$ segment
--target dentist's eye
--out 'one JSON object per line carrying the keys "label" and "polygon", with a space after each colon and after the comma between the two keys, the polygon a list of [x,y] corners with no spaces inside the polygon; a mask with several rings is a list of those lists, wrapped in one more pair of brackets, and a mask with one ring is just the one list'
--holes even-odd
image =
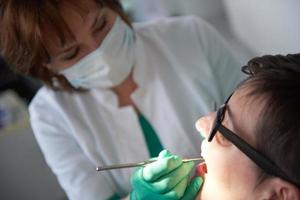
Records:
{"label": "dentist's eye", "polygon": [[95,32],[100,32],[106,27],[107,23],[107,17],[106,16],[102,16],[104,17],[100,17],[102,18],[99,20],[97,28],[93,31]]}
{"label": "dentist's eye", "polygon": [[63,59],[67,61],[71,60],[77,57],[79,50],[79,48],[77,48],[73,50],[64,57]]}

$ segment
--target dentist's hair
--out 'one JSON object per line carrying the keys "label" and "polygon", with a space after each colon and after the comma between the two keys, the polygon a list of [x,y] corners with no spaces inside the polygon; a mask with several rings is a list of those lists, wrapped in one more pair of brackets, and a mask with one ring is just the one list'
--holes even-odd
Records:
{"label": "dentist's hair", "polygon": [[[251,100],[263,102],[264,107],[261,112],[255,128],[256,146],[257,150],[272,160],[276,165],[282,169],[289,178],[288,181],[300,187],[300,161],[299,157],[300,153],[300,74],[300,54],[290,54],[286,56],[278,55],[274,56],[268,55],[252,59],[242,69],[246,74],[250,75],[238,88],[248,87],[250,90],[248,94]],[[262,173],[263,180],[270,177],[270,175]]]}
{"label": "dentist's hair", "polygon": [[62,3],[66,3],[73,9],[81,13],[87,12],[86,1],[94,1],[101,7],[108,7],[120,15],[123,20],[130,24],[129,20],[122,8],[119,0],[0,0],[0,47],[1,55],[11,67],[21,74],[29,75],[43,81],[47,85],[55,89],[62,89],[70,91],[75,90],[64,77],[52,71],[45,66],[49,61],[50,59],[49,53],[46,45],[55,41],[60,41],[62,45],[74,37],[72,33],[64,20],[60,11],[60,7]]}

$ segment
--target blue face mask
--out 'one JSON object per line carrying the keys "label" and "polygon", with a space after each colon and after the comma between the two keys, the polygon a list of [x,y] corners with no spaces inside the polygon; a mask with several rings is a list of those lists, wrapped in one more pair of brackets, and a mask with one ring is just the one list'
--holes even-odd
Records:
{"label": "blue face mask", "polygon": [[74,65],[64,70],[60,71],[60,74],[63,74],[71,84],[74,88],[85,88],[87,89],[99,87],[104,88],[109,88],[118,85],[128,77],[131,71],[135,61],[135,36],[133,30],[119,17],[117,17],[113,26],[99,47],[95,50],[80,60]]}

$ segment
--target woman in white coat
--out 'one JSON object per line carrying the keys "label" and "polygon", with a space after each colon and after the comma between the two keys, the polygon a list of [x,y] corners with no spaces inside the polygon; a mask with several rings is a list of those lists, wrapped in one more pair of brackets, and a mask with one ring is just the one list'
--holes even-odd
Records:
{"label": "woman in white coat", "polygon": [[130,25],[117,0],[64,0],[60,1],[42,0],[37,3],[33,0],[21,1],[6,1],[2,1],[0,23],[5,28],[0,31],[0,47],[3,57],[19,71],[42,80],[48,87],[41,88],[31,103],[30,112],[32,128],[46,160],[70,199],[82,199],[87,200],[117,198],[125,197],[131,190],[129,181],[132,171],[128,169],[96,173],[95,167],[99,165],[107,165],[115,163],[125,163],[143,160],[157,155],[160,150],[164,148],[184,157],[199,156],[201,141],[193,125],[198,117],[212,110],[223,101],[239,80],[239,66],[222,39],[212,27],[196,17],[180,17],[139,24]]}

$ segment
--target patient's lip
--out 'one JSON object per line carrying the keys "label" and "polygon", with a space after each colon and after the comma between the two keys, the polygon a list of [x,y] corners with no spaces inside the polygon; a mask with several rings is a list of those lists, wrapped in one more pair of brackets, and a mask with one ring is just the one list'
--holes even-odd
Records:
{"label": "patient's lip", "polygon": [[201,164],[197,165],[196,170],[196,176],[199,176],[204,177],[204,176],[207,172],[207,168],[206,163],[199,163]]}

